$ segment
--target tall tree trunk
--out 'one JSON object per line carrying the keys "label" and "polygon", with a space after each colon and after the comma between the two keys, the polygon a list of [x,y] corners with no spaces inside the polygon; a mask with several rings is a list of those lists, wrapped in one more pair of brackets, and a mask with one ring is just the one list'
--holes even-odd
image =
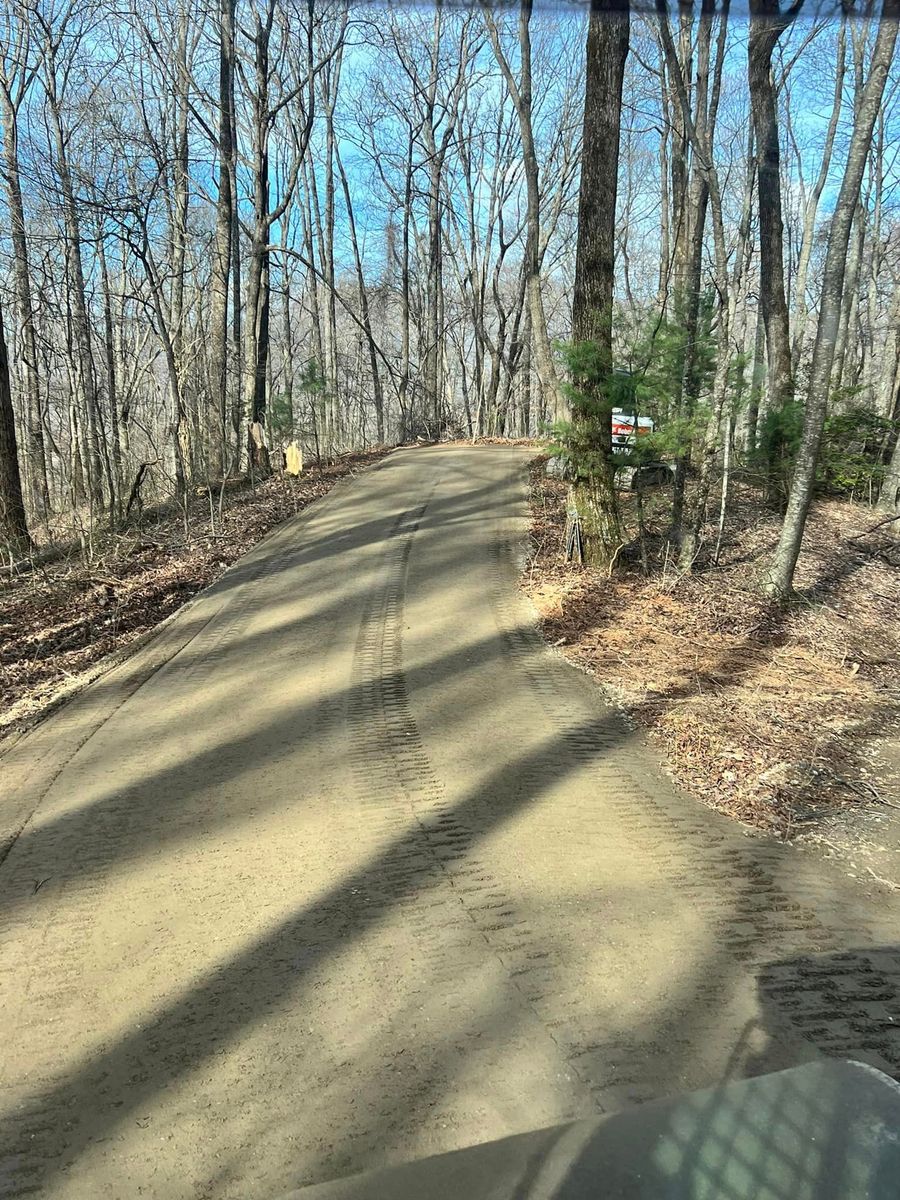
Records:
{"label": "tall tree trunk", "polygon": [[[725,55],[725,34],[729,1],[724,0],[719,16],[719,35],[710,78],[714,0],[702,0],[696,52],[696,69],[693,102],[690,87],[690,4],[682,7],[679,49],[675,46],[664,0],[657,0],[659,15],[658,34],[673,95],[673,105],[679,116],[678,154],[683,160],[680,167],[678,239],[675,279],[675,304],[683,346],[674,406],[677,413],[691,416],[700,394],[701,287],[706,221],[713,186],[716,193],[714,200],[714,225],[720,309],[728,289],[722,226],[722,207],[714,161],[713,146]],[[672,515],[672,536],[677,544],[683,540],[687,473],[690,454],[679,454],[675,463]],[[709,472],[711,451],[708,427],[703,440],[702,471]],[[694,545],[682,546],[681,563],[690,564],[694,557]],[[689,180],[686,162],[687,148],[692,149]],[[690,528],[697,528],[696,504]]]}
{"label": "tall tree trunk", "polygon": [[760,265],[760,310],[765,327],[768,362],[768,380],[770,404],[780,409],[791,399],[793,391],[789,315],[785,292],[780,154],[776,94],[772,73],[772,55],[780,37],[797,15],[804,0],[797,0],[785,16],[780,15],[779,0],[751,0],[751,18],[748,49],[748,76],[752,117],[757,154]]}
{"label": "tall tree trunk", "polygon": [[49,514],[50,502],[45,441],[43,402],[38,371],[38,357],[19,162],[18,145],[18,114],[5,71],[0,76],[0,103],[2,114],[4,171],[13,255],[13,274],[21,351],[22,380],[24,397],[26,441],[30,498],[34,516],[42,521]]}
{"label": "tall tree trunk", "polygon": [[889,368],[884,373],[884,379],[880,392],[881,405],[878,410],[896,425],[892,454],[887,464],[878,500],[878,507],[881,511],[890,513],[900,511],[900,326],[897,319],[900,314],[900,287],[895,292],[892,304],[891,317]]}
{"label": "tall tree trunk", "polygon": [[442,187],[445,147],[438,142],[437,127],[441,119],[437,97],[441,68],[441,52],[443,25],[443,10],[439,4],[434,9],[428,80],[422,97],[423,115],[421,131],[427,155],[428,201],[428,243],[426,281],[426,311],[423,372],[425,397],[424,404],[426,421],[432,437],[439,436],[444,425],[443,348],[444,337],[441,316],[441,288],[443,272]]}
{"label": "tall tree trunk", "polygon": [[[188,92],[188,8],[179,13],[175,43],[175,114],[172,151],[174,200],[170,244],[171,289],[170,298],[170,324],[181,402],[176,419],[183,420],[187,397],[187,372],[185,301],[185,282],[188,230],[189,186],[189,143],[188,120],[190,99]],[[190,429],[186,424],[184,431],[176,430],[176,437],[180,443],[191,448],[184,465],[189,479],[192,473],[193,451]]]}
{"label": "tall tree trunk", "polygon": [[[687,413],[692,411],[699,394],[699,380],[697,370],[702,267],[709,196],[708,173],[701,168],[696,144],[692,156],[682,220],[684,243],[684,264],[677,301],[683,328],[684,347],[680,386],[680,405]],[[693,103],[694,143],[712,142],[708,111],[711,36],[712,30],[711,12],[713,5],[707,0],[703,0],[696,45],[696,72]],[[689,59],[678,64],[670,54],[670,71],[673,76],[679,103],[683,110],[681,115],[685,149],[692,139],[688,123],[690,116],[690,102],[686,107],[683,100],[691,96],[685,78],[689,81]]]}
{"label": "tall tree trunk", "polygon": [[808,315],[806,292],[809,266],[815,239],[818,206],[829,176],[832,156],[842,104],[846,66],[846,16],[843,16],[838,36],[832,109],[824,140],[818,175],[804,209],[802,235],[793,293],[793,322],[792,362],[796,371],[802,350]]}
{"label": "tall tree trunk", "polygon": [[290,317],[290,273],[285,265],[283,272],[283,295],[281,313],[281,326],[284,343],[282,352],[284,361],[284,405],[287,409],[289,430],[288,435],[289,443],[295,439],[296,417],[294,410],[294,336],[293,323]]}
{"label": "tall tree trunk", "polygon": [[616,200],[622,88],[629,43],[629,17],[627,9],[619,9],[607,0],[592,0],[587,37],[583,140],[573,305],[573,338],[577,346],[591,343],[591,370],[573,378],[572,419],[578,442],[590,447],[586,463],[574,463],[578,474],[571,490],[571,503],[581,528],[585,562],[610,570],[622,543],[612,457],[612,317]]}
{"label": "tall tree trunk", "polygon": [[0,539],[15,553],[31,546],[26,520],[22,491],[10,381],[9,362],[3,322],[3,313],[0,307]]}
{"label": "tall tree trunk", "polygon": [[[307,176],[311,236],[317,249],[320,266],[315,281],[316,294],[315,301],[316,308],[317,342],[320,353],[319,363],[326,384],[320,399],[322,411],[322,435],[326,453],[330,455],[335,447],[335,428],[337,372],[335,340],[336,334],[332,319],[334,315],[334,291],[333,256],[326,247],[333,236],[333,226],[329,239],[326,236],[319,199],[319,192],[315,169],[315,165],[311,162]],[[320,280],[324,285],[325,293],[324,311],[318,288]],[[310,261],[315,261],[311,255]]]}
{"label": "tall tree trunk", "polygon": [[[253,156],[253,212],[246,277],[244,332],[244,369],[243,410],[245,418],[252,426],[265,421],[268,344],[269,284],[269,133],[270,125],[268,92],[270,75],[269,48],[273,9],[270,2],[267,11],[259,10],[254,13],[253,35],[255,83],[251,99]],[[247,444],[252,466],[259,470],[268,470],[266,450],[251,437]]]}
{"label": "tall tree trunk", "polygon": [[432,152],[429,175],[428,228],[429,253],[428,258],[427,318],[426,334],[425,374],[426,408],[433,438],[439,436],[443,426],[443,393],[441,369],[442,356],[441,349],[443,340],[440,316],[440,283],[442,275],[442,240],[441,217],[442,207],[440,189],[442,168],[441,156]]}
{"label": "tall tree trunk", "polygon": [[410,400],[411,349],[410,228],[412,215],[413,177],[413,134],[409,130],[404,181],[404,204],[402,218],[402,232],[400,272],[401,328],[400,374],[398,389],[398,402],[401,422],[400,442],[406,441],[410,433],[408,416]]}
{"label": "tall tree trunk", "polygon": [[229,324],[229,289],[232,260],[232,235],[234,202],[232,188],[234,165],[234,136],[232,124],[232,111],[234,99],[234,26],[235,0],[219,0],[219,82],[217,139],[218,165],[215,232],[211,277],[211,308],[210,312],[212,392],[219,420],[220,442],[214,461],[218,474],[225,475],[229,469],[231,435],[228,396]]}
{"label": "tall tree trunk", "polygon": [[71,306],[73,335],[77,357],[78,377],[84,408],[83,420],[86,443],[86,462],[91,500],[95,503],[103,504],[103,467],[99,427],[100,423],[82,250],[81,222],[68,158],[67,139],[62,116],[63,103],[58,91],[54,40],[47,29],[44,81],[51,116],[57,171],[64,222],[66,270],[69,302]]}
{"label": "tall tree trunk", "polygon": [[[340,75],[342,53],[339,48],[332,71],[323,72],[320,82],[321,92],[321,105],[325,119],[324,170],[324,208],[320,210],[315,170],[313,166],[309,174],[316,217],[322,276],[326,289],[324,301],[324,368],[327,384],[325,402],[328,419],[326,438],[330,452],[334,452],[341,447],[343,438],[342,398],[339,384],[339,362],[337,320],[335,236],[335,112]],[[342,18],[346,23],[346,9]]]}
{"label": "tall tree trunk", "polygon": [[187,511],[188,487],[191,453],[190,429],[185,408],[176,356],[173,332],[169,324],[169,314],[166,310],[162,274],[155,260],[150,243],[149,232],[145,226],[140,242],[132,242],[131,247],[143,266],[149,287],[152,308],[163,349],[169,398],[169,414],[171,419],[172,447],[175,466],[175,496]]}
{"label": "tall tree trunk", "polygon": [[881,19],[870,62],[870,72],[859,102],[847,156],[844,175],[830,224],[823,274],[820,309],[809,382],[803,430],[781,535],[767,583],[767,592],[779,598],[789,597],[814,487],[819,449],[825,420],[842,303],[847,251],[875,121],[880,107],[897,37],[897,20],[900,15],[900,0],[884,0]]}
{"label": "tall tree trunk", "polygon": [[670,133],[667,117],[669,108],[664,65],[661,63],[659,74],[663,115],[663,126],[659,139],[660,211],[660,246],[657,297],[657,304],[661,312],[665,312],[668,305],[672,266],[671,237],[670,184],[669,147]]}
{"label": "tall tree trunk", "polygon": [[[315,106],[312,69],[313,29],[311,18],[306,32],[308,74],[304,83],[295,90],[294,97],[300,96],[304,86],[309,85],[309,102],[302,128],[294,127],[294,158],[280,186],[277,200],[271,208],[270,161],[270,133],[276,116],[284,102],[270,97],[270,80],[277,77],[278,66],[271,63],[270,45],[277,0],[268,0],[267,6],[254,12],[253,39],[254,86],[250,100],[252,123],[253,169],[253,211],[250,226],[250,248],[247,282],[245,322],[244,409],[251,426],[262,425],[266,415],[269,372],[271,293],[271,253],[269,242],[273,226],[285,216],[292,198],[310,134]],[[257,430],[251,428],[248,449],[252,465],[265,471],[270,468],[267,450],[255,437]]]}

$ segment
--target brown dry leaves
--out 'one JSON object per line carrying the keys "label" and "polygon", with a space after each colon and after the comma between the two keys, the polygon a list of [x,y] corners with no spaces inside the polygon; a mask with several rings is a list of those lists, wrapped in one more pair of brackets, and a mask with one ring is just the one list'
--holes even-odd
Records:
{"label": "brown dry leaves", "polygon": [[[588,668],[662,745],[677,782],[712,805],[751,824],[787,836],[825,807],[873,798],[883,787],[868,757],[873,739],[896,729],[900,705],[900,571],[895,565],[897,541],[884,528],[865,535],[878,518],[866,507],[831,501],[819,503],[811,514],[796,581],[801,600],[783,612],[763,598],[759,583],[781,526],[779,516],[764,507],[751,487],[737,488],[720,565],[679,580],[672,570],[644,579],[632,559],[629,572],[610,581],[560,562],[565,484],[547,478],[537,465],[533,471],[533,556],[523,582],[541,614],[545,636],[573,660]],[[662,497],[655,529],[663,529]]]}
{"label": "brown dry leaves", "polygon": [[16,575],[0,574],[0,737],[19,731],[37,720],[66,686],[86,680],[102,658],[123,648],[148,631],[209,583],[274,527],[326,493],[340,479],[383,456],[383,450],[345,457],[319,471],[316,467],[298,479],[275,475],[256,486],[227,494],[222,528],[211,537],[209,500],[199,495],[192,508],[186,537],[183,517],[172,513],[143,520],[141,526],[96,544],[90,563],[77,547],[53,564]]}

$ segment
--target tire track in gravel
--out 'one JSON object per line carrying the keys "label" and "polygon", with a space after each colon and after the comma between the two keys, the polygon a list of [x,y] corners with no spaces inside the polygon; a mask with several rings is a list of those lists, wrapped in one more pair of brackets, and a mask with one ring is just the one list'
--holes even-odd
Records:
{"label": "tire track in gravel", "polygon": [[[577,725],[572,722],[578,693],[588,678],[548,648],[527,605],[509,584],[520,574],[521,542],[500,526],[493,548],[492,599],[510,660],[527,683],[569,760],[589,767],[634,849],[706,917],[721,952],[735,967],[756,975],[761,999],[782,1022],[827,1055],[843,1057],[863,1056],[900,1080],[900,952],[894,947],[880,947],[873,920],[858,909],[841,911],[836,921],[830,894],[834,878],[823,879],[812,862],[798,863],[789,888],[782,884],[786,859],[795,848],[740,832],[732,823],[678,793],[645,786],[648,753],[622,750],[621,739],[630,732],[624,715],[614,716],[620,732],[611,732],[609,721]],[[634,1071],[627,1081],[639,1096],[644,1083],[652,1093],[652,1082]]]}
{"label": "tire track in gravel", "polygon": [[[537,1019],[575,1077],[585,1083],[575,1054],[561,1041],[534,1003],[542,997],[539,977],[552,953],[537,944],[534,932],[500,884],[485,859],[475,853],[480,834],[447,797],[446,788],[435,773],[413,715],[403,665],[403,633],[408,567],[414,540],[428,507],[427,501],[399,515],[391,530],[379,577],[367,600],[355,649],[352,693],[346,710],[353,748],[351,760],[358,792],[382,835],[395,843],[384,876],[388,904],[405,904],[407,916],[425,950],[429,984],[442,990],[451,1003],[488,954],[497,960],[524,1008]],[[463,946],[446,935],[457,928],[460,910],[477,937]],[[414,818],[413,832],[397,838],[408,813]]]}

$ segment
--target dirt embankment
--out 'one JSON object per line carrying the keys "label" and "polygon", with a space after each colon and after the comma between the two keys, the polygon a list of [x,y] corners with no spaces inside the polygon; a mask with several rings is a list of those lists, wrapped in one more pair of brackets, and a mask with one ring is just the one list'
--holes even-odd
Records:
{"label": "dirt embankment", "polygon": [[186,520],[181,512],[157,514],[115,535],[95,535],[92,546],[74,545],[52,562],[0,573],[0,749],[14,736],[40,719],[59,699],[72,693],[102,670],[104,659],[134,643],[210,583],[273,528],[328,492],[336,482],[384,456],[386,449],[344,456],[322,469],[314,467],[299,478],[276,475],[254,486],[227,493],[220,522],[217,493],[213,497],[213,513],[206,492],[197,495]]}
{"label": "dirt embankment", "polygon": [[[523,583],[539,611],[547,640],[596,677],[663,748],[677,782],[715,807],[757,827],[790,837],[837,807],[860,803],[900,805],[900,784],[887,764],[900,719],[900,542],[869,508],[836,501],[818,502],[810,518],[796,580],[799,601],[783,611],[766,600],[759,584],[779,533],[780,519],[748,484],[736,488],[718,566],[707,565],[688,578],[664,569],[665,496],[652,497],[648,504],[652,575],[644,577],[636,554],[624,573],[611,579],[566,566],[561,559],[566,484],[545,477],[540,461],[532,470],[533,553]],[[635,526],[628,499],[625,520]]]}

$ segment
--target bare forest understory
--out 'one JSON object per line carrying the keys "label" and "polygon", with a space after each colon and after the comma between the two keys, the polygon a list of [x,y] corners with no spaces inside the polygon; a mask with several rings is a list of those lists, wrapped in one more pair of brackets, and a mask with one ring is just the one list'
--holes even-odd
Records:
{"label": "bare forest understory", "polygon": [[76,541],[53,561],[3,571],[0,580],[0,748],[103,670],[108,657],[130,647],[222,574],[224,570],[279,524],[329,492],[336,482],[384,456],[384,450],[342,456],[323,468],[313,467],[299,479],[279,474],[226,494],[220,523],[217,492],[213,494],[213,527],[208,493],[198,493],[186,519],[181,509],[156,512],[116,535],[95,535],[91,546]]}
{"label": "bare forest understory", "polygon": [[[780,534],[781,515],[765,507],[755,486],[738,485],[732,499],[718,567],[702,564],[688,577],[666,568],[664,534],[670,506],[666,493],[647,493],[650,575],[643,575],[636,546],[626,551],[625,571],[609,579],[589,570],[576,570],[562,561],[566,483],[546,477],[541,459],[532,469],[532,553],[523,582],[540,615],[545,638],[602,684],[663,749],[676,782],[714,807],[757,828],[789,838],[814,826],[818,819],[848,805],[900,805],[900,783],[883,757],[900,723],[900,542],[870,509],[844,502],[818,501],[809,519],[796,579],[798,600],[786,609],[764,598],[759,581]],[[636,528],[632,501],[625,501],[628,528]],[[709,548],[716,544],[715,528],[707,530]]]}

